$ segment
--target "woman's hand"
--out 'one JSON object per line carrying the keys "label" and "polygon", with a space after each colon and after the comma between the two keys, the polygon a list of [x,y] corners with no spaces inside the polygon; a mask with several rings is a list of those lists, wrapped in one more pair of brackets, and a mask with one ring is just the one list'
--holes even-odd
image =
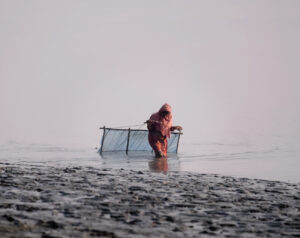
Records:
{"label": "woman's hand", "polygon": [[180,131],[184,129],[180,126],[176,126],[176,130]]}

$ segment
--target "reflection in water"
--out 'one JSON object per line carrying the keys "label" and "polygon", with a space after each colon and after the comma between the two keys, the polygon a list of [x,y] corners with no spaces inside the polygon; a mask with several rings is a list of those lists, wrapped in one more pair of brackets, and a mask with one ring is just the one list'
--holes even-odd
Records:
{"label": "reflection in water", "polygon": [[118,169],[123,168],[123,169],[142,170],[149,170],[155,172],[159,172],[176,171],[180,170],[180,162],[178,156],[175,154],[171,154],[166,158],[154,158],[154,154],[142,152],[132,152],[127,155],[123,152],[118,153],[114,152],[106,152],[101,155],[102,161],[102,167],[109,168],[114,168]]}
{"label": "reflection in water", "polygon": [[149,165],[150,171],[159,172],[167,172],[168,170],[168,159],[166,158],[154,158],[153,160],[149,162]]}

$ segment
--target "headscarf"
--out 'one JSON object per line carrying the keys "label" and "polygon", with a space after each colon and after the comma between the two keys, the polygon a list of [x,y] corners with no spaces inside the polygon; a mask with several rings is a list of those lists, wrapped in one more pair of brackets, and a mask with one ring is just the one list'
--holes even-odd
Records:
{"label": "headscarf", "polygon": [[[172,115],[171,111],[172,109],[170,105],[166,104],[164,104],[160,109],[158,112],[152,114],[150,118],[150,120],[155,121],[154,124],[154,129],[155,131],[159,131],[163,136],[168,136],[166,137],[170,138],[170,130],[172,126]],[[163,112],[165,111],[169,112],[169,114],[165,116],[163,116]]]}

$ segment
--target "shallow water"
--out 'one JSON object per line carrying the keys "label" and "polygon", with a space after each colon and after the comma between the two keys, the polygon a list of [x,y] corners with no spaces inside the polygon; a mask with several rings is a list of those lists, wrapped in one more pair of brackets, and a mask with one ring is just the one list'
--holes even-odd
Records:
{"label": "shallow water", "polygon": [[151,153],[136,152],[132,152],[127,155],[123,152],[98,154],[96,148],[81,147],[75,146],[58,146],[46,144],[24,144],[13,142],[8,142],[0,145],[0,162],[5,162],[23,164],[29,164],[57,166],[89,166],[107,168],[120,168],[136,170],[167,171],[186,171],[204,173],[213,173],[231,176],[294,182],[300,183],[300,151],[297,140],[293,139],[293,142],[276,138],[277,139],[267,143],[228,143],[212,142],[190,143],[182,143],[178,154],[169,154],[167,160],[163,159],[155,159]]}

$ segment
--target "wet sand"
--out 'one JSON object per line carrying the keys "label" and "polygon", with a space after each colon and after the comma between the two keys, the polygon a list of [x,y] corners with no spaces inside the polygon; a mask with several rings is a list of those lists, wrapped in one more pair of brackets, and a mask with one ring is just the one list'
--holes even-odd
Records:
{"label": "wet sand", "polygon": [[154,172],[96,168],[92,167],[67,167],[63,168],[31,165],[27,166],[7,163],[0,163],[0,237],[130,237],[209,237],[213,236],[224,237],[300,237],[300,184],[241,178],[235,178],[216,175],[181,172],[156,173]]}

